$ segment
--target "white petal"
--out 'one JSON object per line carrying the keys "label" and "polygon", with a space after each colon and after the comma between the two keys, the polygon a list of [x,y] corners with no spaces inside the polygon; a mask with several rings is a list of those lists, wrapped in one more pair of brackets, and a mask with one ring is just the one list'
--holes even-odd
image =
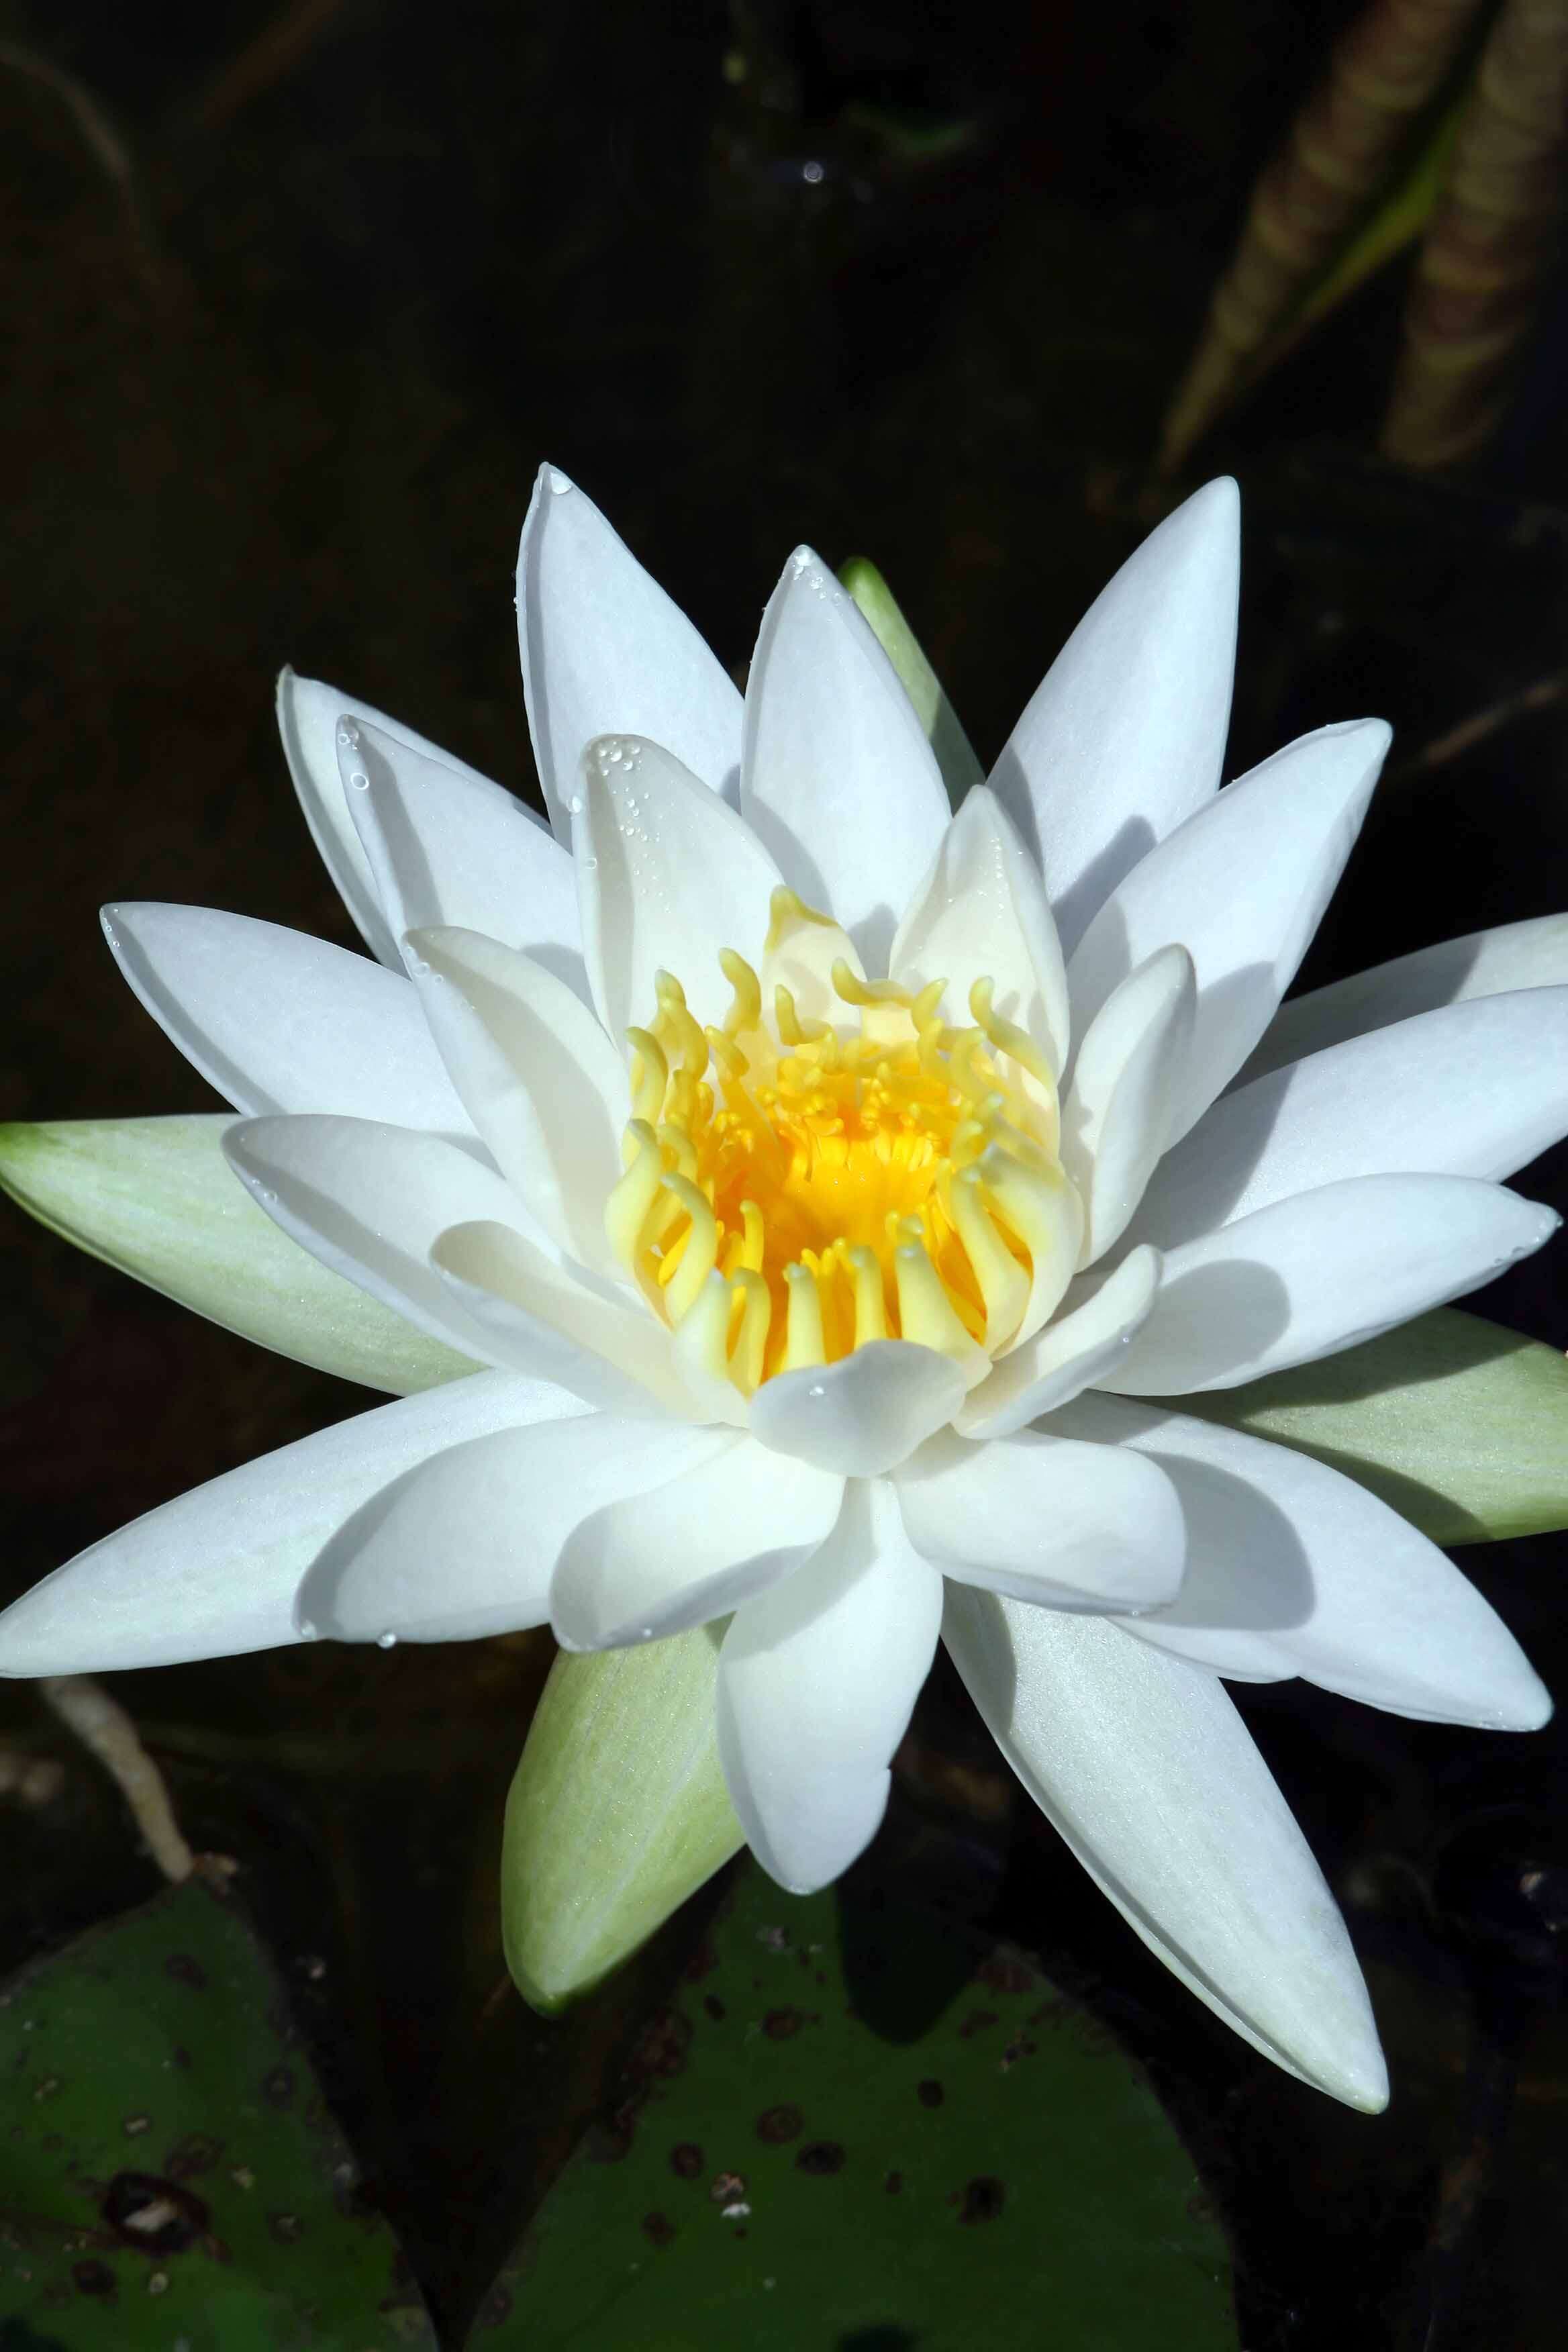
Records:
{"label": "white petal", "polygon": [[529,723],[543,793],[559,840],[569,845],[573,835],[567,804],[576,793],[579,761],[588,741],[616,729],[644,735],[664,745],[707,785],[735,799],[741,752],[742,700],[734,684],[688,619],[637,562],[591,500],[552,467],[540,470],[522,532],[517,577],[519,635]]}
{"label": "white petal", "polygon": [[974,981],[988,977],[994,983],[993,1009],[1030,1035],[1057,1076],[1066,1065],[1069,1029],[1066,979],[1059,943],[1039,873],[994,794],[983,785],[971,791],[945,832],[931,869],[899,927],[888,966],[892,978],[916,990],[941,976],[948,982],[946,1018],[957,1026],[970,1024],[969,992]]}
{"label": "white petal", "polygon": [[313,937],[248,918],[200,908],[152,903],[120,903],[102,909],[103,929],[123,975],[148,1012],[212,1087],[243,1113],[324,1112],[384,1120],[436,1132],[469,1133],[469,1124],[436,1051],[414,992],[400,975]]}
{"label": "white petal", "polygon": [[668,1334],[640,1300],[607,1293],[574,1275],[508,1223],[479,1220],[449,1227],[431,1244],[430,1264],[452,1299],[454,1311],[484,1333],[490,1360],[555,1380],[603,1410],[635,1413],[672,1413],[681,1419],[702,1419],[674,1368]]}
{"label": "white petal", "polygon": [[486,1333],[458,1305],[428,1264],[431,1246],[447,1225],[479,1218],[521,1226],[527,1213],[500,1176],[455,1143],[390,1126],[358,1120],[306,1116],[239,1122],[225,1135],[224,1148],[233,1168],[273,1221],[322,1263],[390,1305],[422,1329],[483,1360],[495,1360]]}
{"label": "white petal", "polygon": [[1360,1485],[1307,1455],[1215,1424],[1107,1398],[1085,1397],[1063,1417],[1083,1438],[1131,1446],[1162,1465],[1180,1496],[1188,1533],[1188,1570],[1180,1594],[1170,1607],[1136,1622],[1139,1635],[1224,1674],[1261,1680],[1300,1675],[1364,1703],[1422,1718],[1519,1730],[1536,1728],[1550,1717],[1552,1702],[1513,1638],[1474,1587],[1434,1544]]}
{"label": "white petal", "polygon": [[1158,1253],[1145,1248],[1133,1251],[1107,1280],[1076,1306],[1069,1289],[1063,1312],[1029,1341],[1003,1359],[989,1378],[969,1394],[955,1418],[955,1425],[965,1437],[980,1440],[1007,1436],[1056,1410],[1090,1386],[1105,1381],[1126,1358],[1129,1346],[1154,1304],[1162,1265]]}
{"label": "white petal", "polygon": [[476,775],[405,747],[370,724],[351,724],[339,729],[338,755],[344,793],[375,879],[389,927],[399,942],[410,929],[446,926],[472,929],[527,952],[586,997],[575,885],[571,858],[539,819],[510,793]]}
{"label": "white petal", "polygon": [[1510,991],[1568,983],[1568,916],[1553,915],[1483,930],[1406,955],[1290,1001],[1280,1009],[1240,1076],[1243,1083],[1300,1057],[1388,1024],[1445,1005]]}
{"label": "white petal", "polygon": [[1128,1351],[1100,1383],[1121,1394],[1163,1396],[1231,1386],[1345,1349],[1486,1283],[1547,1241],[1562,1221],[1556,1213],[1494,1184],[1448,1176],[1384,1175],[1350,1179],[1281,1201],[1168,1253],[1154,1307]]}
{"label": "white petal", "polygon": [[892,666],[853,601],[809,548],[793,554],[763,615],[747,688],[741,810],[801,898],[842,922],[872,971],[884,971],[896,924],[935,857],[949,819],[947,796],[934,755]]}
{"label": "white petal", "polygon": [[838,1524],[811,1561],[736,1612],[721,1650],[717,1702],[718,1743],[731,1797],[754,1853],[772,1876],[791,1892],[808,1893],[836,1878],[868,1843],[882,1817],[889,1784],[889,1766],[931,1665],[942,1614],[942,1579],[908,1544],[892,1495],[883,1483],[855,1481],[847,1487]]}
{"label": "white petal", "polygon": [[1069,954],[1100,905],[1142,857],[1205,802],[1219,784],[1229,714],[1237,623],[1239,509],[1235,482],[1224,478],[1205,486],[1158,527],[1121,568],[1079,625],[1025,710],[992,775],[990,783],[1043,868],[1064,947]]}
{"label": "white petal", "polygon": [[277,683],[277,714],[286,761],[311,835],[353,920],[378,960],[395,971],[403,967],[397,934],[385,917],[379,889],[346,802],[340,775],[337,736],[341,721],[367,722],[397,743],[476,782],[485,782],[478,772],[379,710],[322,682],[300,677],[285,666]]}
{"label": "white petal", "polygon": [[1082,1029],[1131,971],[1160,948],[1179,940],[1193,956],[1198,989],[1196,1013],[1170,1136],[1178,1140],[1236,1073],[1269,1023],[1316,929],[1355,839],[1392,735],[1384,721],[1371,720],[1325,728],[1293,743],[1219,794],[1141,861],[1104,904],[1072,957],[1068,973],[1075,1034]]}
{"label": "white petal", "polygon": [[732,994],[719,965],[720,951],[730,946],[752,961],[768,932],[770,898],[781,880],[776,866],[735,813],[657,743],[628,737],[610,737],[591,744],[584,757],[576,820],[577,874],[584,950],[595,1004],[608,1033],[619,1042],[628,1025],[647,1026],[657,1015],[656,974],[665,969],[681,982],[695,1018],[705,1024],[721,1022]]}
{"label": "white petal", "polygon": [[1054,1614],[949,1587],[943,1635],[972,1695],[1024,1785],[1139,1936],[1189,1989],[1266,2055],[1331,2095],[1374,2113],[1387,2102],[1387,2079],[1369,2003],[1345,1927],[1307,1844],[1225,1690],[1211,1674],[1155,1652],[1110,1622]]}
{"label": "white petal", "polygon": [[606,1268],[611,1259],[604,1226],[604,1206],[623,1169],[617,1141],[630,1111],[625,1066],[597,1020],[570,988],[533,960],[473,932],[432,929],[409,934],[410,965],[429,1026],[462,1102],[502,1172],[560,1245],[586,1264]]}
{"label": "white petal", "polygon": [[0,1674],[26,1676],[148,1666],[291,1643],[301,1637],[293,1614],[297,1588],[322,1546],[348,1518],[390,1482],[432,1454],[496,1427],[576,1413],[578,1402],[536,1382],[485,1372],[359,1415],[246,1465],[151,1512],[58,1570],[0,1617]]}
{"label": "white petal", "polygon": [[965,1394],[964,1376],[956,1362],[931,1349],[903,1340],[880,1340],[863,1345],[832,1365],[776,1374],[759,1388],[750,1405],[750,1428],[762,1444],[847,1477],[873,1477],[894,1468],[936,1431],[952,1422]]}
{"label": "white petal", "polygon": [[1078,1049],[1070,1087],[1062,1105],[1060,1157],[1085,1206],[1085,1228],[1079,1263],[1093,1265],[1123,1234],[1170,1139],[1194,1027],[1196,1002],[1194,969],[1184,946],[1162,948],[1119,985],[1096,1014]]}
{"label": "white petal", "polygon": [[1500,1181],[1568,1131],[1568,986],[1516,992],[1460,1003],[1398,1023],[1294,1063],[1223,1097],[1155,1171],[1131,1230],[1133,1237],[1168,1249],[1278,1200],[1352,1176],[1391,1172],[1443,1172]]}
{"label": "white petal", "polygon": [[805,1562],[833,1529],[842,1496],[843,1480],[773,1453],[724,1428],[682,1434],[692,1464],[659,1487],[629,1502],[605,1504],[583,1520],[563,1545],[552,1590],[550,1616],[558,1640],[569,1650],[618,1647],[680,1631],[731,1611]]}
{"label": "white petal", "polygon": [[714,1447],[708,1434],[576,1409],[582,1416],[537,1426],[507,1426],[437,1454],[378,1492],[344,1524],[317,1559],[300,1595],[299,1613],[337,1639],[376,1641],[385,1634],[419,1641],[479,1638],[546,1622],[552,1576],[564,1543],[584,1518],[603,1507],[637,1496],[710,1458]]}
{"label": "white petal", "polygon": [[1184,1538],[1180,1507],[1167,1480],[1142,1475],[1152,1466],[1120,1448],[1080,1444],[1051,1434],[1028,1432],[976,1444],[952,1435],[933,1439],[894,1481],[907,1533],[917,1550],[951,1578],[1054,1609],[1137,1612],[1169,1601],[1181,1583]]}

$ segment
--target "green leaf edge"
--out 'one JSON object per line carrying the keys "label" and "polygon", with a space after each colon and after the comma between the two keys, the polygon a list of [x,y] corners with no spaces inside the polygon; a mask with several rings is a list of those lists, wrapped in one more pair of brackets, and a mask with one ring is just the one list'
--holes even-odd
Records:
{"label": "green leaf edge", "polygon": [[1462,1310],[1441,1308],[1337,1355],[1227,1391],[1146,1401],[1157,1408],[1188,1414],[1300,1450],[1353,1478],[1444,1548],[1552,1532],[1568,1528],[1568,1360],[1552,1348]]}

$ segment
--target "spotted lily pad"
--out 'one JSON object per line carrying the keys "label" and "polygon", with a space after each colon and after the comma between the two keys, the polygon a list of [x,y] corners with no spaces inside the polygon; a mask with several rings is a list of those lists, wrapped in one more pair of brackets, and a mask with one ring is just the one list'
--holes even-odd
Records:
{"label": "spotted lily pad", "polygon": [[863,1889],[793,1900],[749,1868],[675,2000],[651,2021],[634,2053],[622,2100],[568,2162],[474,2330],[469,2352],[545,2352],[589,2344],[606,2352],[1036,2352],[1045,2344],[1131,2352],[1235,2352],[1227,2256],[1192,2164],[1150,2090],[1108,2033],[1027,1961],[925,1913],[902,1910]]}
{"label": "spotted lily pad", "polygon": [[58,2342],[73,2352],[433,2352],[436,2338],[385,2224],[358,2199],[354,2167],[289,2026],[279,1987],[237,1907],[195,1879],[79,1941],[0,1990],[0,2074],[7,2085],[0,2142],[0,2315],[18,2347]]}

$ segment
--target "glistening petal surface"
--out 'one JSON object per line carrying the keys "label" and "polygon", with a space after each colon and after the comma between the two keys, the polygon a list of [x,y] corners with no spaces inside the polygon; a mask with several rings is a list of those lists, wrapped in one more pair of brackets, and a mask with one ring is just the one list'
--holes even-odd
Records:
{"label": "glistening petal surface", "polygon": [[1228,1387],[1348,1348],[1484,1285],[1549,1239],[1561,1221],[1555,1213],[1495,1184],[1459,1177],[1382,1175],[1350,1179],[1280,1201],[1167,1254],[1153,1308],[1121,1360],[1100,1383],[1124,1395],[1162,1396]]}
{"label": "glistening petal surface", "polygon": [[540,470],[522,532],[517,576],[519,635],[529,724],[545,801],[559,841],[572,843],[570,803],[577,790],[577,765],[588,741],[613,730],[626,730],[661,743],[709,787],[735,798],[741,751],[742,698],[695,628],[630,552],[590,499],[552,467]]}
{"label": "glistening petal surface", "polygon": [[1078,1303],[1070,1287],[1058,1318],[998,1363],[989,1378],[970,1392],[954,1419],[959,1433],[974,1440],[1008,1436],[1063,1405],[1086,1389],[1113,1377],[1154,1303],[1162,1275],[1159,1253],[1146,1247],[1132,1251],[1111,1276]]}
{"label": "glistening petal surface", "polygon": [[412,929],[435,927],[466,928],[524,950],[585,996],[575,884],[570,856],[537,817],[515,796],[469,772],[456,771],[438,758],[409,749],[369,723],[339,730],[338,758],[347,803],[362,841],[392,934],[399,941]]}
{"label": "glistening petal surface", "polygon": [[1239,1068],[1270,1021],[1321,919],[1357,835],[1391,738],[1387,725],[1373,719],[1325,728],[1287,747],[1202,807],[1138,864],[1100,908],[1068,967],[1075,1032],[1089,1023],[1130,973],[1157,950],[1179,940],[1193,957],[1198,992],[1193,1034],[1185,1052],[1170,1140],[1184,1134]]}
{"label": "glistening petal surface", "polygon": [[1169,1249],[1282,1198],[1350,1177],[1393,1172],[1440,1172],[1498,1181],[1512,1173],[1568,1130],[1568,986],[1520,992],[1458,1003],[1379,1029],[1288,1066],[1222,1097],[1157,1169],[1131,1229],[1132,1238]]}
{"label": "glistening petal surface", "polygon": [[906,1532],[915,1550],[951,1578],[1057,1609],[1138,1611],[1170,1601],[1179,1588],[1184,1559],[1184,1530],[1176,1496],[1163,1475],[1146,1476],[1151,1465],[1132,1454],[1033,1431],[976,1445],[951,1433],[932,1440],[894,1482]]}
{"label": "glistening petal surface", "polygon": [[945,787],[919,719],[884,652],[853,601],[813,551],[802,547],[791,557],[763,615],[746,693],[741,808],[746,819],[799,896],[845,926],[870,970],[883,970],[896,924],[937,854],[950,817]]}
{"label": "glistening petal surface", "polygon": [[1205,1670],[1160,1654],[1106,1619],[1069,1616],[950,1586],[942,1633],[971,1694],[1024,1785],[1142,1939],[1195,1993],[1258,2050],[1331,2095],[1374,2113],[1387,2102],[1387,2077],[1364,1986],[1343,1923],[1315,1860],[1222,1685]]}
{"label": "glistening petal surface", "polygon": [[915,991],[940,977],[947,981],[946,1018],[956,1025],[970,1024],[970,989],[978,979],[992,982],[994,1011],[1020,1028],[1038,1045],[1055,1076],[1067,1063],[1069,1026],[1066,977],[1060,947],[1040,876],[1007,815],[988,788],[979,785],[969,793],[945,832],[931,869],[900,924],[889,959],[893,979]]}
{"label": "glistening petal surface", "polygon": [[850,1478],[874,1477],[903,1462],[923,1441],[952,1420],[966,1392],[963,1373],[951,1359],[913,1342],[880,1340],[865,1343],[830,1366],[776,1373],[760,1387],[751,1405],[750,1426],[755,1437],[767,1447]]}
{"label": "glistening petal surface", "polygon": [[0,1617],[0,1674],[26,1676],[161,1664],[289,1644],[300,1638],[293,1612],[297,1587],[317,1554],[345,1520],[393,1480],[435,1452],[505,1424],[578,1412],[577,1401],[542,1384],[494,1373],[480,1374],[352,1418],[199,1486],[96,1544],[56,1571]]}
{"label": "glistening petal surface", "polygon": [[552,1622],[562,1645],[574,1650],[617,1646],[683,1630],[726,1612],[801,1566],[827,1537],[838,1514],[843,1480],[773,1453],[723,1428],[680,1434],[683,1441],[707,1449],[677,1477],[628,1503],[610,1503],[595,1510],[576,1528],[563,1549],[552,1591]]}
{"label": "glistening petal surface", "polygon": [[767,933],[771,897],[781,879],[774,863],[734,812],[656,742],[614,736],[590,745],[584,758],[575,839],[582,930],[593,1001],[606,1029],[618,1045],[629,1024],[647,1025],[657,1013],[656,979],[662,969],[679,978],[698,1022],[718,1023],[731,999],[718,961],[721,949],[761,942]]}
{"label": "glistening petal surface", "polygon": [[1549,1717],[1552,1703],[1514,1639],[1479,1592],[1446,1556],[1394,1510],[1337,1471],[1292,1450],[1180,1414],[1098,1396],[1081,1398],[1062,1415],[1064,1424],[1085,1440],[1133,1448],[1161,1465],[1177,1491],[1187,1526],[1189,1565],[1181,1592],[1168,1607],[1136,1622],[1139,1637],[1225,1674],[1263,1680],[1297,1675],[1366,1704],[1415,1717],[1516,1730],[1536,1728]]}
{"label": "glistening petal surface", "polygon": [[280,926],[198,907],[123,902],[103,908],[103,930],[122,974],[144,1007],[201,1075],[243,1115],[319,1112],[379,1119],[440,1133],[471,1132],[407,980],[363,957]]}
{"label": "glistening petal surface", "polygon": [[1182,1098],[1183,1080],[1195,1018],[1196,989],[1193,961],[1184,947],[1171,944],[1156,951],[1114,989],[1081,1037],[1061,1116],[1061,1159],[1082,1200],[1086,1219],[1079,1262],[1091,1265],[1119,1240],[1135,1213],[1152,1173],[1166,1148]]}
{"label": "glistening petal surface", "polygon": [[1553,915],[1481,930],[1415,951],[1300,996],[1282,1005],[1240,1076],[1242,1083],[1314,1052],[1443,1005],[1507,992],[1568,983],[1568,915]]}
{"label": "glistening petal surface", "polygon": [[942,1579],[909,1547],[892,1494],[885,1483],[856,1480],[847,1487],[838,1522],[824,1545],[798,1571],[737,1610],[721,1649],[717,1704],[719,1748],[731,1796],[754,1854],[773,1877],[792,1892],[807,1893],[838,1876],[871,1839],[886,1808],[889,1762],[930,1667],[941,1623]]}
{"label": "glistening petal surface", "polygon": [[346,1522],[320,1555],[300,1593],[300,1613],[339,1639],[376,1641],[385,1633],[414,1640],[470,1639],[545,1622],[551,1580],[563,1544],[584,1517],[605,1506],[633,1497],[710,1460],[715,1444],[708,1433],[584,1411],[574,1399],[571,1418],[497,1429],[433,1455],[380,1491]]}
{"label": "glistening petal surface", "polygon": [[1137,862],[1211,796],[1219,784],[1229,715],[1236,637],[1239,550],[1239,505],[1235,482],[1222,478],[1201,489],[1156,529],[1120,570],[1079,624],[1030,700],[991,775],[991,786],[1042,866],[1064,947],[1070,955],[1098,908]]}

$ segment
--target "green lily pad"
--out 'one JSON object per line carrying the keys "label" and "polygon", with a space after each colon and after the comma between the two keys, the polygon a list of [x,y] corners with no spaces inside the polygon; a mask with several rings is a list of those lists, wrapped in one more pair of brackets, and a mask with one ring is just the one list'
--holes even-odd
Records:
{"label": "green lily pad", "polygon": [[21,2345],[54,2341],[83,2352],[434,2352],[436,2338],[384,2222],[355,2198],[355,2168],[289,2025],[280,1988],[236,1906],[193,1879],[13,1979],[0,1994],[0,2067],[8,2086],[6,2129],[0,2135],[0,2305]]}
{"label": "green lily pad", "polygon": [[1300,1449],[1355,1479],[1445,1547],[1568,1528],[1568,1361],[1553,1349],[1464,1312],[1441,1308],[1341,1354],[1227,1391],[1151,1402]]}
{"label": "green lily pad", "polygon": [[1190,2161],[1153,2095],[1108,2033],[1025,1960],[930,1914],[900,1909],[858,1884],[803,1900],[784,1896],[754,1867],[748,1869],[674,2000],[651,2021],[634,2053],[623,2104],[591,2132],[557,2180],[470,2339],[470,2352],[546,2352],[589,2345],[604,2352],[1038,2352],[1041,2346],[1236,2352],[1226,2252]]}
{"label": "green lily pad", "polygon": [[479,1369],[308,1255],[255,1204],[226,1164],[219,1140],[235,1118],[219,1114],[0,1125],[0,1187],[42,1223],[81,1248],[226,1328],[319,1370],[396,1394],[411,1393]]}

